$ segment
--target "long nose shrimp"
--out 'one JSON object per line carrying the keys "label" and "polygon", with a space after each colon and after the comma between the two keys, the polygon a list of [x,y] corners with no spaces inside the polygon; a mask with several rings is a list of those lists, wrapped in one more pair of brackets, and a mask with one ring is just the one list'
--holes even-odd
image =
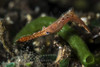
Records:
{"label": "long nose shrimp", "polygon": [[64,25],[70,21],[71,21],[75,22],[79,24],[83,27],[86,29],[84,30],[86,30],[90,33],[89,29],[88,28],[80,18],[74,13],[73,9],[71,9],[68,11],[56,21],[52,24],[47,27],[42,29],[41,31],[34,33],[31,35],[26,36],[22,37],[16,41],[19,42],[24,42],[34,39],[38,37],[47,35],[55,33],[60,31]]}

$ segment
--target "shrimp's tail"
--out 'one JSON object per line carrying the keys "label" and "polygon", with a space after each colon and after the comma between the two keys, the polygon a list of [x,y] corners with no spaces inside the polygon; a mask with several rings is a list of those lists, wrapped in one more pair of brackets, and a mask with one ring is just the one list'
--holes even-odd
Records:
{"label": "shrimp's tail", "polygon": [[85,28],[86,32],[87,30],[89,34],[90,32],[90,30],[89,29],[81,19],[75,14],[73,9],[70,9],[67,14],[71,15],[71,19],[72,21],[77,23],[81,25],[79,26],[83,26],[81,27]]}

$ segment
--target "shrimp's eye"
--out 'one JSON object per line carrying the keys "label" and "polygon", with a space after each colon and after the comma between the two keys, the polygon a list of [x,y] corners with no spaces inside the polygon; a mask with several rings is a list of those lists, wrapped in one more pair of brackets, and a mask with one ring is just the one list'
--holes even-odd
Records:
{"label": "shrimp's eye", "polygon": [[48,35],[51,33],[47,32],[45,33]]}

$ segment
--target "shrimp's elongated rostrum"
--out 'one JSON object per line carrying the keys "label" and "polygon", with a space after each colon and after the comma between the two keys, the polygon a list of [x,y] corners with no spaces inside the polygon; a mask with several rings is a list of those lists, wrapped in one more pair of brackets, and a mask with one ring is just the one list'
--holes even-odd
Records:
{"label": "shrimp's elongated rostrum", "polygon": [[56,21],[52,24],[47,27],[42,29],[41,31],[34,33],[31,35],[26,36],[22,37],[16,41],[19,42],[25,42],[33,39],[38,37],[48,35],[54,33],[55,33],[61,30],[64,25],[70,21],[71,21],[75,22],[79,24],[83,27],[89,32],[90,32],[88,28],[80,18],[76,15],[72,9],[71,9],[67,12]]}

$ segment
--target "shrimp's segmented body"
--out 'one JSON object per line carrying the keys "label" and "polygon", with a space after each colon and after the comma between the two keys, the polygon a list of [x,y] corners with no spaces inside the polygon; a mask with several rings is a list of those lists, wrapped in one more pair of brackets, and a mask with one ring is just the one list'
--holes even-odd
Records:
{"label": "shrimp's segmented body", "polygon": [[50,34],[55,33],[61,30],[64,25],[70,21],[73,21],[79,24],[83,27],[89,32],[90,32],[88,28],[80,18],[76,15],[72,9],[71,9],[61,17],[56,21],[52,24],[47,27],[42,29],[41,31],[34,33],[31,35],[23,37],[17,40],[17,42],[25,42],[33,39],[38,37],[43,36]]}

